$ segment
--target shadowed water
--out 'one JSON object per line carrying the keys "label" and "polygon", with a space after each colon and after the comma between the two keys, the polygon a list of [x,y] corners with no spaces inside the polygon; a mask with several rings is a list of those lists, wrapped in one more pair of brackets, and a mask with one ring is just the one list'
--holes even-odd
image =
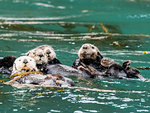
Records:
{"label": "shadowed water", "polygon": [[[98,47],[103,56],[113,59],[121,64],[126,60],[131,60],[132,62],[131,66],[136,67],[150,67],[150,51],[149,47],[150,43],[150,34],[149,30],[150,22],[150,13],[149,15],[150,4],[149,0],[98,0],[55,0],[0,0],[0,57],[11,55],[18,56],[24,55],[29,50],[37,46],[45,44],[51,45],[55,50],[58,58],[63,64],[71,66],[77,55],[77,53],[82,44],[87,43],[91,43]],[[106,78],[102,80],[94,79],[83,80],[85,79],[72,78],[75,82],[75,88],[38,88],[40,87],[32,88],[17,88],[1,84],[0,87],[0,113],[10,113],[14,112],[23,113],[29,112],[40,113],[51,113],[55,112],[74,113],[87,113],[91,112],[114,113],[141,112],[139,113],[150,112],[150,107],[149,103],[150,99],[150,88],[149,90],[150,83],[141,81],[136,79],[121,79],[119,80]],[[141,73],[145,78],[150,79],[150,70],[140,70]],[[1,82],[9,80],[9,75],[1,74],[0,77]]]}

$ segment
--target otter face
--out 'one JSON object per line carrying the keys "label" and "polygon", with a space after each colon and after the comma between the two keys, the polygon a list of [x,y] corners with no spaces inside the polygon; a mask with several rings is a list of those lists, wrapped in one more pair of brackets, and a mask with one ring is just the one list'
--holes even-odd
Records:
{"label": "otter face", "polygon": [[36,49],[31,50],[26,53],[26,55],[32,57],[35,61],[37,64],[44,64],[48,62],[48,60],[43,50],[39,48],[34,48]]}
{"label": "otter face", "polygon": [[108,58],[103,58],[101,61],[101,65],[105,67],[108,67],[114,63],[114,60],[106,59]]}
{"label": "otter face", "polygon": [[98,57],[96,56],[101,56],[101,55],[98,48],[95,46],[91,44],[83,44],[78,53],[78,57],[81,59],[92,59],[94,60]]}
{"label": "otter face", "polygon": [[22,56],[18,58],[17,58],[14,63],[13,66],[13,71],[12,72],[13,74],[19,72],[27,72],[34,71],[38,71],[37,66],[36,68],[36,63],[34,59],[28,56]]}
{"label": "otter face", "polygon": [[50,61],[54,59],[55,57],[56,59],[56,54],[54,50],[51,46],[45,45],[41,46],[40,46],[43,50],[48,59],[48,61]]}

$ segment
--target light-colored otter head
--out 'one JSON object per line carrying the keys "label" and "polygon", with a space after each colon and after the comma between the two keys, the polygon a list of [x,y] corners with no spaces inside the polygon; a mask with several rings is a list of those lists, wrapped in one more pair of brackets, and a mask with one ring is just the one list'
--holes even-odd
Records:
{"label": "light-colored otter head", "polygon": [[27,56],[31,57],[35,60],[36,64],[46,64],[48,61],[48,59],[45,53],[42,49],[38,48],[34,48],[36,49],[31,50],[26,53],[26,57]]}
{"label": "light-colored otter head", "polygon": [[101,65],[105,67],[108,67],[114,63],[114,60],[111,60],[107,58],[103,58],[101,61]]}
{"label": "light-colored otter head", "polygon": [[34,59],[28,56],[20,56],[22,57],[18,57],[15,61],[13,65],[13,69],[12,74],[20,72],[27,72],[38,71],[37,66],[36,68],[36,63]]}
{"label": "light-colored otter head", "polygon": [[79,49],[78,56],[80,59],[91,59],[95,60],[98,56],[101,57],[102,57],[98,48],[95,46],[91,44],[83,44],[81,48]]}
{"label": "light-colored otter head", "polygon": [[41,48],[44,52],[48,59],[48,61],[50,61],[54,59],[55,57],[56,59],[56,54],[54,50],[51,46],[47,45],[43,45],[36,48]]}

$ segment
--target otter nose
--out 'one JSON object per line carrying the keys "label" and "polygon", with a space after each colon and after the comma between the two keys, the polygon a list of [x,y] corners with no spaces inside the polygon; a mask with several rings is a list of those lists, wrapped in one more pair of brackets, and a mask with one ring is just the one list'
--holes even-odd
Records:
{"label": "otter nose", "polygon": [[28,62],[26,58],[23,62],[25,64],[29,63]]}
{"label": "otter nose", "polygon": [[43,54],[40,54],[39,57],[43,57]]}
{"label": "otter nose", "polygon": [[87,49],[87,46],[83,46],[83,49]]}
{"label": "otter nose", "polygon": [[50,54],[52,52],[48,51],[47,54]]}

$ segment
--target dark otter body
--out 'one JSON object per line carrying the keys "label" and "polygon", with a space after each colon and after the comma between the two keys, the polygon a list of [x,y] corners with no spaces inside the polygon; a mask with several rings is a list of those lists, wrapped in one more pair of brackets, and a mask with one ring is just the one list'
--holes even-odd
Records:
{"label": "dark otter body", "polygon": [[117,63],[113,63],[115,64],[110,65],[103,76],[113,78],[119,78],[117,79],[127,78],[127,76],[126,72],[123,67],[119,64]]}
{"label": "dark otter body", "polygon": [[14,83],[25,84],[39,85],[42,86],[54,86],[65,87],[69,87],[74,86],[74,82],[70,79],[56,74],[49,75],[33,74],[28,74],[30,75],[26,75],[19,79],[14,82]]}
{"label": "dark otter body", "polygon": [[100,56],[102,57],[97,57],[97,59],[96,60],[90,59],[81,59],[78,57],[77,57],[72,66],[73,67],[77,69],[80,65],[81,67],[83,63],[84,64],[92,67],[100,71],[101,70],[105,69],[104,68],[101,64],[100,61],[101,63],[101,59],[104,57]]}
{"label": "dark otter body", "polygon": [[140,74],[139,70],[135,69],[137,68],[130,67],[130,63],[132,62],[129,61],[125,61],[122,66],[124,69],[127,75],[127,78],[138,78],[142,80],[142,81],[146,81],[148,79],[146,79]]}
{"label": "dark otter body", "polygon": [[143,81],[144,81],[148,80],[144,78],[137,69],[129,66],[130,64],[130,62],[129,61],[125,61],[121,67],[121,65],[117,63],[112,63],[114,64],[110,65],[106,71],[102,76],[106,77],[115,78],[121,79],[126,78],[138,78]]}
{"label": "dark otter body", "polygon": [[88,70],[83,70],[85,69],[81,70],[83,69],[80,70],[79,68],[79,70],[72,67],[60,64],[56,64],[52,65],[46,65],[44,71],[46,74],[59,74],[63,76],[72,76],[86,78],[91,78],[92,76],[90,72],[88,74]]}
{"label": "dark otter body", "polygon": [[0,73],[3,73],[10,74],[12,71],[13,64],[16,58],[17,57],[12,56],[9,56],[5,57],[1,59],[0,60]]}

